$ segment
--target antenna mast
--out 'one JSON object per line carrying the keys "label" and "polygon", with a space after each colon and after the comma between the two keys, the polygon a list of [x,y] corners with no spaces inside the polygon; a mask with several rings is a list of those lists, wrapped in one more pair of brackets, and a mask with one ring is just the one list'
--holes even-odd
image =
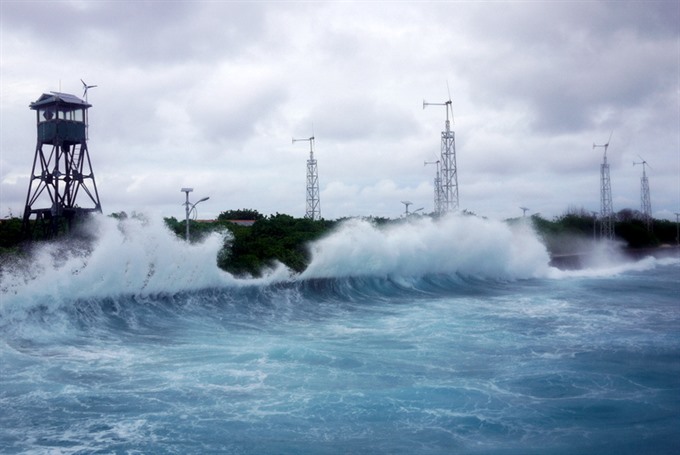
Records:
{"label": "antenna mast", "polygon": [[643,167],[643,171],[641,179],[641,207],[644,220],[646,226],[648,231],[651,232],[652,230],[652,217],[651,202],[648,178],[647,179],[646,173],[645,166],[649,166],[647,162],[641,157],[642,161],[638,163],[633,161],[633,165],[641,164]]}
{"label": "antenna mast", "polygon": [[441,176],[440,180],[441,208],[441,212],[457,211],[459,207],[459,200],[456,159],[455,150],[455,133],[451,129],[451,121],[449,118],[449,110],[453,119],[452,102],[449,92],[449,100],[443,103],[429,103],[423,100],[423,109],[429,105],[445,106],[446,114],[445,130],[441,132]]}
{"label": "antenna mast", "polygon": [[607,162],[607,152],[613,131],[606,144],[602,145],[593,144],[593,149],[600,147],[604,147],[603,161],[600,167],[600,219],[601,217],[600,232],[601,237],[612,241],[614,237],[614,221],[612,199],[609,164]]}
{"label": "antenna mast", "polygon": [[442,200],[443,199],[440,172],[440,160],[431,162],[425,161],[424,164],[425,166],[429,164],[436,164],[436,175],[434,179],[434,210],[437,215],[441,215],[443,213]]}
{"label": "antenna mast", "polygon": [[319,193],[318,172],[317,161],[314,157],[314,135],[306,139],[292,139],[292,143],[300,141],[308,141],[310,144],[310,153],[309,158],[307,161],[307,177],[306,200],[306,213],[305,217],[314,220],[320,219],[320,204]]}

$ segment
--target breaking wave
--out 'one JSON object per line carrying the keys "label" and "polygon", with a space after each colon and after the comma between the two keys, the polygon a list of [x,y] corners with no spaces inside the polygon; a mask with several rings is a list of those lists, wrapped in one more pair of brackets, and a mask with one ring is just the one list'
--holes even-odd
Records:
{"label": "breaking wave", "polygon": [[311,256],[310,266],[303,272],[297,275],[280,263],[266,271],[261,278],[237,278],[219,268],[215,259],[229,233],[214,233],[201,243],[189,244],[178,238],[160,221],[144,218],[115,219],[103,216],[95,217],[87,229],[93,240],[84,246],[46,243],[35,248],[29,257],[4,265],[0,271],[0,294],[3,312],[39,305],[54,307],[76,300],[128,296],[170,295],[208,290],[227,290],[233,293],[246,288],[293,287],[311,292],[338,292],[344,295],[385,293],[392,295],[412,289],[428,291],[468,286],[473,280],[496,281],[614,274],[641,267],[654,267],[657,261],[651,258],[633,264],[609,263],[594,269],[563,271],[551,267],[549,252],[529,223],[510,224],[473,217],[452,215],[438,220],[420,216],[385,226],[358,219],[346,221],[325,237],[309,245]]}

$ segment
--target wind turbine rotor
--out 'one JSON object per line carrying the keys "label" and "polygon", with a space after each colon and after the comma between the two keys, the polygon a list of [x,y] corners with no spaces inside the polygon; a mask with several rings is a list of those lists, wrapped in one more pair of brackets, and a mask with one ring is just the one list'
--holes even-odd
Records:
{"label": "wind turbine rotor", "polygon": [[96,85],[89,85],[82,79],[80,79],[84,89],[83,96],[87,102],[87,93],[90,88],[94,88],[98,86]]}

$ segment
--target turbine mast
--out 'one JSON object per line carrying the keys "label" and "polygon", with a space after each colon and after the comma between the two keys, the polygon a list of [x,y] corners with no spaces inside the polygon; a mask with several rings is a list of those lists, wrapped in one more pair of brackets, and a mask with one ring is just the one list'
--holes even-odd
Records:
{"label": "turbine mast", "polygon": [[440,174],[441,162],[439,160],[430,162],[426,161],[424,163],[425,166],[429,164],[436,164],[436,175],[434,179],[434,210],[437,215],[441,215],[443,212],[442,202],[443,198],[442,191],[441,179]]}
{"label": "turbine mast", "polygon": [[455,134],[451,127],[451,121],[449,117],[449,111],[453,119],[452,103],[451,98],[449,93],[449,98],[446,102],[440,103],[429,103],[423,100],[423,109],[431,105],[444,106],[446,111],[445,129],[441,133],[441,149],[440,153],[441,169],[440,187],[441,199],[441,212],[457,211],[459,207],[459,199],[455,145]]}
{"label": "turbine mast", "polygon": [[610,172],[609,165],[607,162],[607,152],[612,133],[607,142],[603,145],[593,144],[593,149],[600,147],[604,147],[603,161],[600,167],[600,216],[601,220],[600,229],[600,236],[605,239],[614,240],[614,220],[611,189]]}
{"label": "turbine mast", "polygon": [[306,197],[306,212],[305,217],[314,220],[320,219],[320,204],[319,191],[318,172],[317,161],[314,157],[314,144],[315,136],[304,139],[292,139],[292,143],[300,141],[308,141],[310,144],[310,153],[309,158],[307,161],[307,174]]}
{"label": "turbine mast", "polygon": [[646,171],[645,167],[650,165],[641,157],[642,161],[640,162],[634,162],[633,165],[641,164],[643,167],[643,171],[641,179],[641,209],[646,227],[649,232],[653,231],[652,230],[652,214],[650,192],[648,179],[646,175]]}

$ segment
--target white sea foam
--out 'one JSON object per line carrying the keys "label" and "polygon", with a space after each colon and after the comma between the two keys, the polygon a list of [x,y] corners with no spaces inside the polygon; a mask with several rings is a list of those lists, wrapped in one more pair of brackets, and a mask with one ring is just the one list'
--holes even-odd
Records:
{"label": "white sea foam", "polygon": [[144,295],[167,294],[211,288],[269,285],[273,283],[318,278],[371,277],[389,277],[408,286],[408,280],[430,274],[452,274],[489,279],[509,280],[540,277],[563,278],[578,276],[606,276],[654,267],[661,261],[650,258],[632,264],[614,256],[610,247],[608,252],[593,250],[589,264],[584,270],[563,271],[550,267],[548,251],[529,223],[510,224],[469,216],[452,215],[436,220],[426,217],[413,217],[403,222],[379,226],[366,220],[354,219],[345,222],[327,236],[309,245],[312,258],[308,269],[296,277],[282,264],[265,272],[262,278],[238,279],[217,267],[217,253],[223,246],[227,233],[214,233],[201,243],[188,244],[170,232],[159,217],[134,217],[123,220],[102,216],[94,218],[88,228],[94,241],[81,249],[57,243],[48,243],[38,247],[24,263],[13,267],[5,265],[0,274],[0,306],[5,312],[15,305],[20,308],[36,305],[56,306],[77,299],[101,298],[119,295]]}
{"label": "white sea foam", "polygon": [[366,220],[349,220],[334,233],[311,245],[312,259],[310,266],[302,273],[301,278],[320,278],[358,276],[419,276],[432,273],[445,273],[488,278],[511,279],[545,276],[548,271],[549,256],[545,247],[538,239],[530,225],[523,223],[515,226],[475,217],[453,215],[437,220],[425,217],[411,219],[403,223],[380,227]]}
{"label": "white sea foam", "polygon": [[361,220],[350,220],[326,237],[310,245],[312,259],[309,268],[298,277],[293,277],[289,269],[280,264],[257,279],[237,279],[217,266],[216,257],[224,242],[224,234],[213,234],[201,243],[189,244],[172,234],[158,217],[134,217],[122,220],[101,216],[94,218],[87,229],[94,241],[81,248],[74,248],[57,242],[40,245],[22,266],[5,267],[0,276],[0,294],[3,308],[15,302],[22,306],[28,302],[51,306],[78,299],[100,298],[124,294],[149,295],[222,287],[257,286],[296,279],[345,277],[350,276],[389,276],[395,279],[421,276],[430,273],[452,273],[489,278],[509,279],[545,276],[548,270],[548,253],[528,224],[514,226],[473,217],[451,216],[436,221],[425,217],[383,227]]}
{"label": "white sea foam", "polygon": [[15,303],[24,304],[30,302],[45,305],[58,305],[62,302],[82,298],[99,298],[124,294],[145,295],[196,290],[217,287],[264,284],[288,278],[290,274],[286,267],[280,266],[270,271],[261,279],[239,280],[218,267],[216,256],[228,234],[213,233],[204,242],[189,244],[177,238],[159,219],[141,217],[118,220],[100,215],[94,218],[86,228],[95,240],[84,247],[76,248],[59,243],[46,243],[37,247],[25,263],[5,267],[0,278],[0,295],[3,307]]}
{"label": "white sea foam", "polygon": [[612,251],[609,257],[597,254],[594,261],[587,262],[584,268],[572,270],[562,270],[555,268],[551,268],[548,277],[554,279],[583,277],[588,278],[614,277],[629,272],[636,272],[651,270],[659,266],[667,266],[680,264],[680,258],[657,258],[652,256],[648,256],[638,260],[627,259],[621,254]]}

